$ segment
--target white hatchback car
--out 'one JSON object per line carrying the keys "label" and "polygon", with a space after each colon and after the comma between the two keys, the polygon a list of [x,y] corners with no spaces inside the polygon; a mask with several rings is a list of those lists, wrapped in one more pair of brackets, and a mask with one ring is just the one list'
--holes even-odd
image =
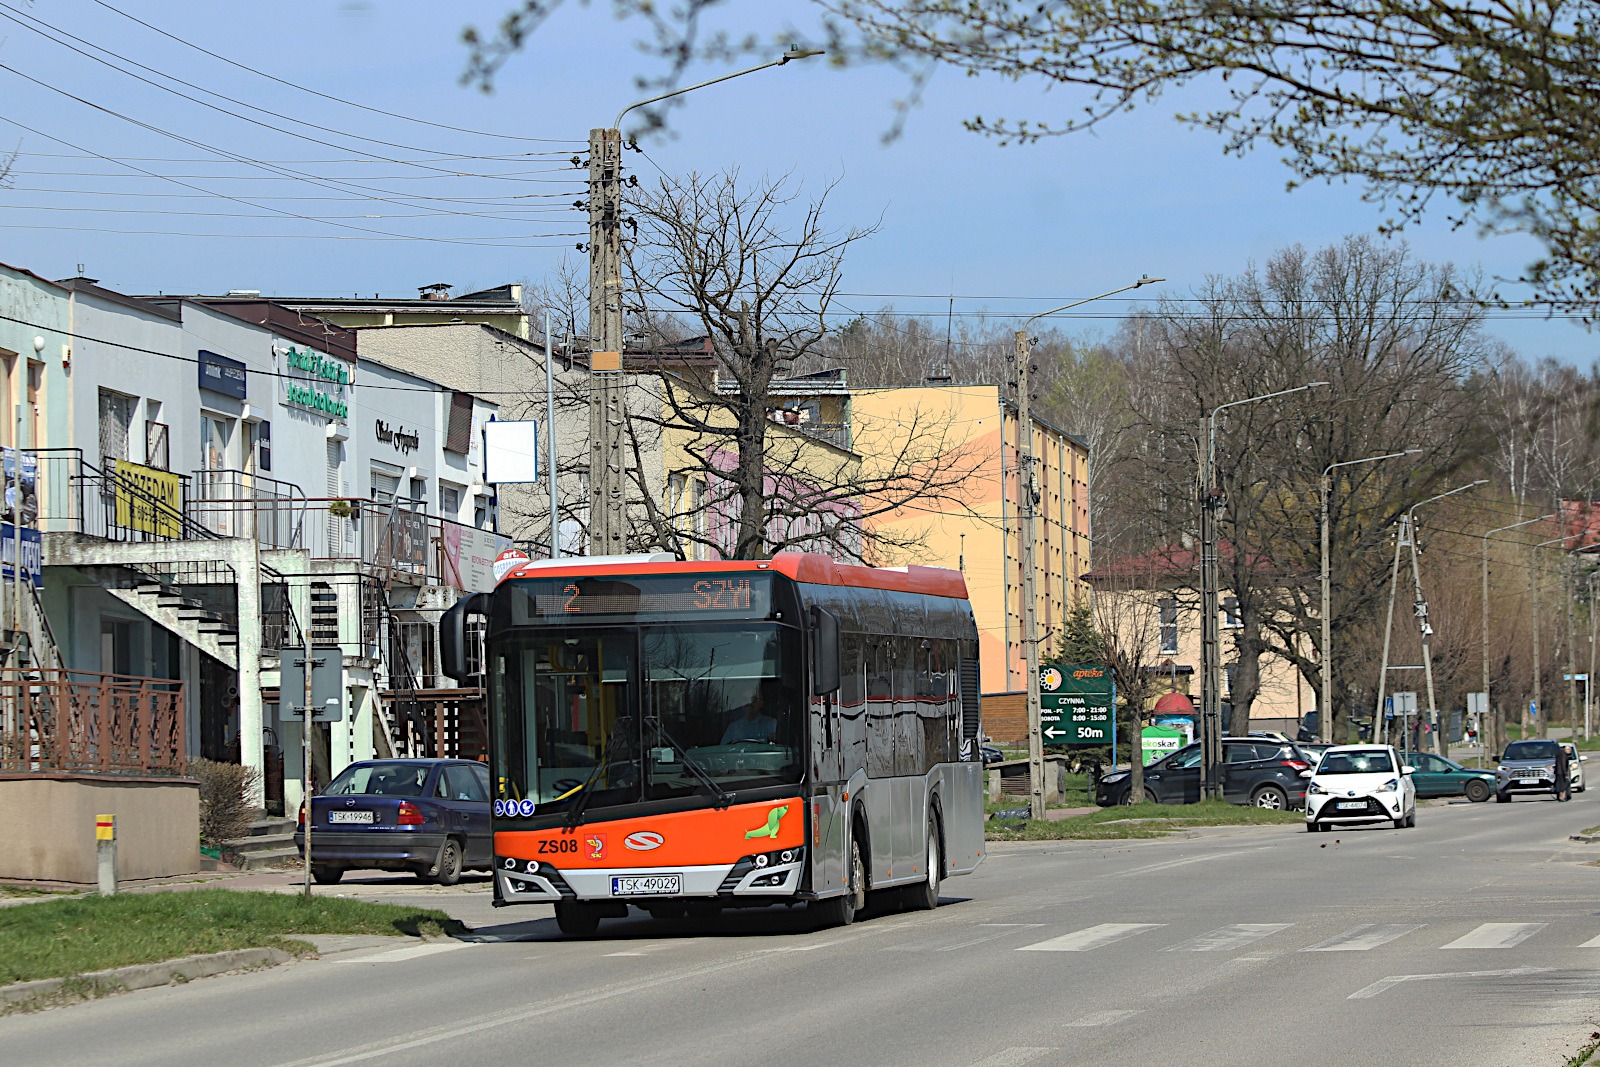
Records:
{"label": "white hatchback car", "polygon": [[1350,745],[1332,747],[1323,754],[1315,769],[1301,772],[1308,779],[1305,811],[1307,832],[1320,831],[1332,826],[1391,820],[1395,828],[1414,827],[1416,791],[1411,775],[1415,768],[1401,765],[1394,749],[1386,745]]}

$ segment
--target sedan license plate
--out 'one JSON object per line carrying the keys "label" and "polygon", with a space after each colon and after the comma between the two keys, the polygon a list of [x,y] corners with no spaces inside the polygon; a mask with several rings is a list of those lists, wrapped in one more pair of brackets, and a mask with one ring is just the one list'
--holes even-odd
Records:
{"label": "sedan license plate", "polygon": [[612,876],[612,896],[659,895],[678,894],[681,890],[681,875],[673,874],[642,876]]}
{"label": "sedan license plate", "polygon": [[375,820],[375,812],[368,810],[358,810],[354,811],[329,811],[329,823],[334,824],[373,824]]}
{"label": "sedan license plate", "polygon": [[1336,808],[1340,810],[1365,810],[1368,805],[1364,802],[1340,802],[1336,804]]}

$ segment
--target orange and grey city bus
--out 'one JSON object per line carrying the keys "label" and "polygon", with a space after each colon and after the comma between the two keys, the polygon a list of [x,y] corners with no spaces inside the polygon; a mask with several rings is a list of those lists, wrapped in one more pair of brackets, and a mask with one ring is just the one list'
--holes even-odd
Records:
{"label": "orange and grey city bus", "polygon": [[486,618],[483,669],[489,697],[496,904],[554,903],[560,929],[569,934],[593,933],[602,917],[624,917],[629,903],[660,917],[713,913],[724,907],[806,903],[826,921],[848,924],[871,891],[897,896],[901,905],[934,907],[942,877],[974,871],[984,851],[977,630],[961,574],[936,567],[869,568],[795,552],[764,561],[680,562],[641,557],[578,558],[524,563],[507,572],[494,591],[465,598],[444,615],[441,646],[445,674],[466,678],[466,616]]}

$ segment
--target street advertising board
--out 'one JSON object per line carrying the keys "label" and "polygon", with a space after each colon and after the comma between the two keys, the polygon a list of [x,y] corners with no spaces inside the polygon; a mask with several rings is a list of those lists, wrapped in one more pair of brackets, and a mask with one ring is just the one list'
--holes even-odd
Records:
{"label": "street advertising board", "polygon": [[183,502],[182,477],[177,474],[118,458],[115,462],[115,479],[114,498],[116,526],[175,539],[182,537],[181,521]]}
{"label": "street advertising board", "polygon": [[[41,539],[39,530],[22,527],[22,557],[23,573],[36,589],[43,589]],[[7,582],[14,581],[14,563],[16,556],[16,542],[13,525],[9,523],[0,524],[0,576]]]}
{"label": "street advertising board", "polygon": [[1101,745],[1115,743],[1115,688],[1110,669],[1102,665],[1047,665],[1040,668],[1039,683],[1042,730],[1046,744]]}
{"label": "street advertising board", "polygon": [[442,542],[445,561],[445,579],[457,588],[469,593],[492,591],[496,583],[494,563],[499,554],[513,546],[510,538],[493,532],[451,523],[443,523]]}
{"label": "street advertising board", "polygon": [[1186,731],[1157,725],[1145,728],[1141,736],[1144,765],[1148,765],[1177,751],[1189,743]]}

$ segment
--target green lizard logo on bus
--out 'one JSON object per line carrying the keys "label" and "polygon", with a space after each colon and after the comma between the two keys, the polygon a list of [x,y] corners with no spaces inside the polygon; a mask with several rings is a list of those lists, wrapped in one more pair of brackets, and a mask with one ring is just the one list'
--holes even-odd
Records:
{"label": "green lizard logo on bus", "polygon": [[775,839],[778,835],[780,819],[790,810],[788,804],[769,810],[765,826],[749,831],[745,834],[745,839],[768,837]]}

